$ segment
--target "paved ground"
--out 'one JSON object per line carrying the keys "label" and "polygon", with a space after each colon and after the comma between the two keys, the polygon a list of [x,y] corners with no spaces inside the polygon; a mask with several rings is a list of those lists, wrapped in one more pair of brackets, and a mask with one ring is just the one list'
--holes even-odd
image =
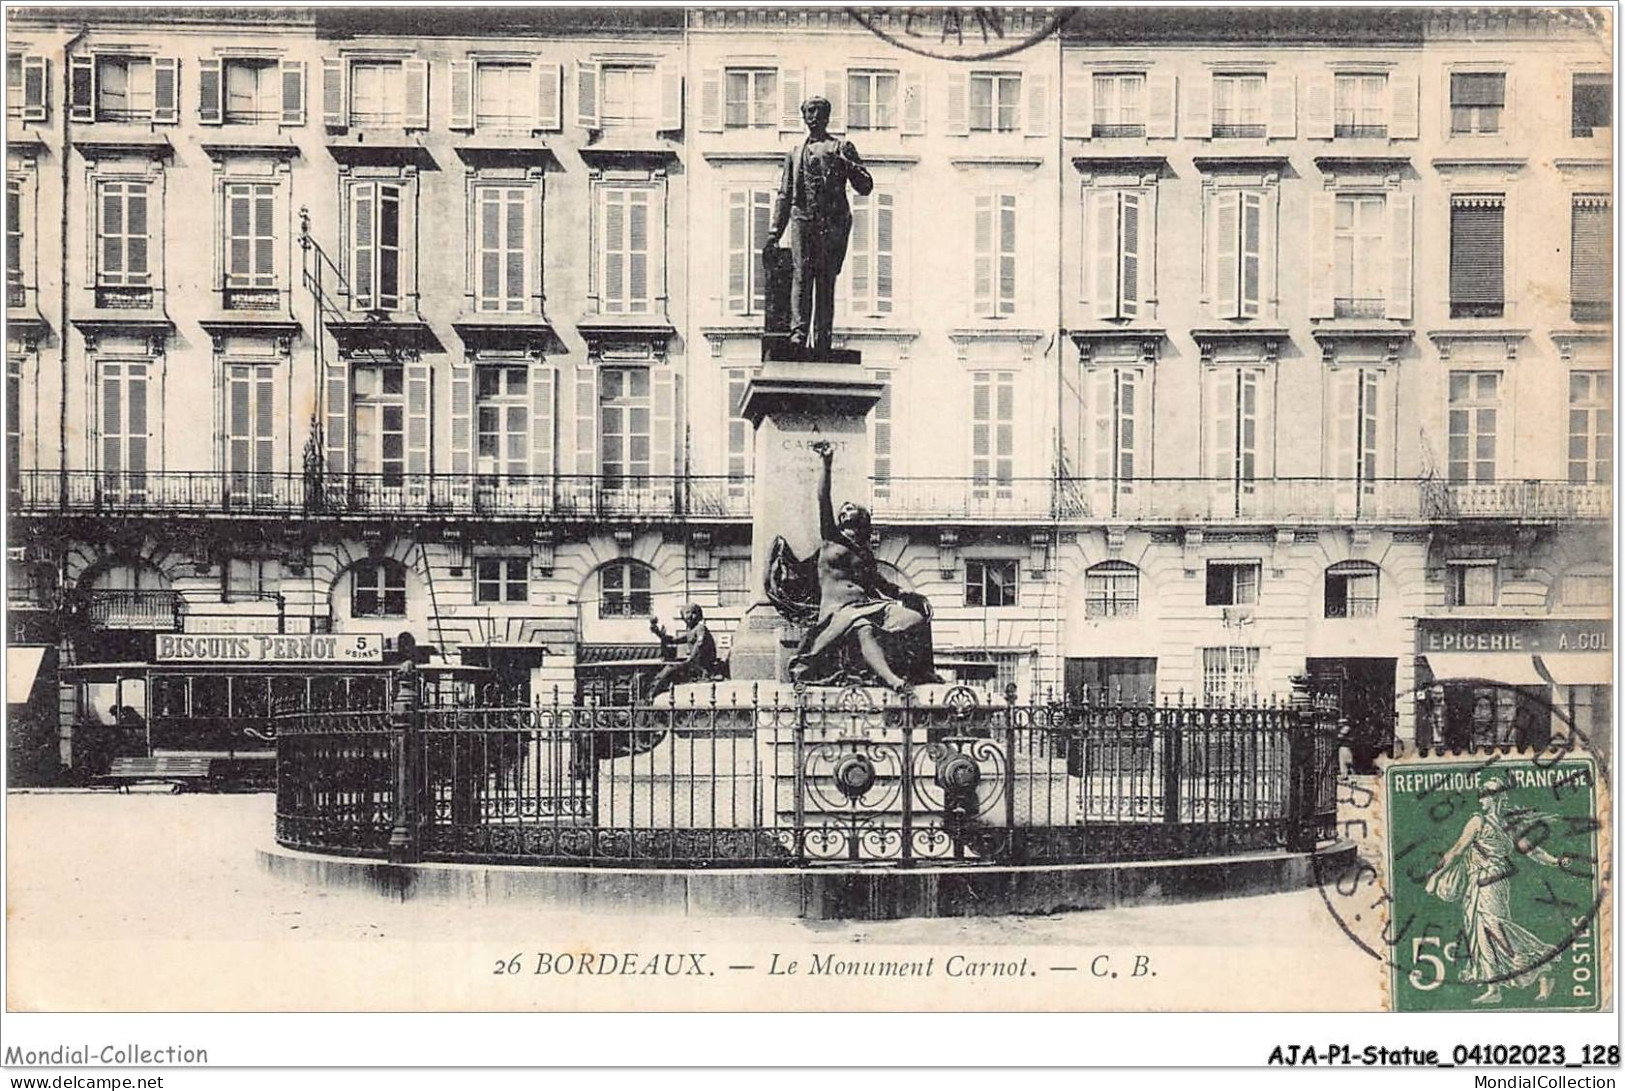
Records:
{"label": "paved ground", "polygon": [[[1381,967],[1346,940],[1315,890],[1196,904],[1032,917],[848,923],[561,915],[535,904],[451,905],[304,888],[258,871],[253,849],[271,842],[273,799],[268,795],[239,796],[85,793],[14,793],[6,796],[9,994],[13,1005],[44,1010],[533,1009],[699,1008],[736,1010],[905,1008],[1220,1009],[1368,1009],[1380,1005]],[[637,954],[700,953],[705,975],[695,977],[535,974],[539,954]],[[814,957],[847,960],[934,960],[930,981],[808,973]],[[948,960],[958,953],[964,962],[1028,960],[1025,977],[948,977]],[[768,975],[774,955],[799,964],[797,975]],[[522,974],[503,973],[515,955]]]}

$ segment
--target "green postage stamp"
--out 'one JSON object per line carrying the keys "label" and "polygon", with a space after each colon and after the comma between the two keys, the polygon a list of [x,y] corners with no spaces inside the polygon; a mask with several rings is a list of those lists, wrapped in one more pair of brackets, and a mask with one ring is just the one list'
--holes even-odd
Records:
{"label": "green postage stamp", "polygon": [[1548,755],[1497,754],[1404,761],[1387,766],[1383,773],[1390,891],[1388,930],[1391,1005],[1397,1011],[1516,1010],[1597,1010],[1606,1000],[1609,875],[1606,786],[1592,757],[1556,753]]}

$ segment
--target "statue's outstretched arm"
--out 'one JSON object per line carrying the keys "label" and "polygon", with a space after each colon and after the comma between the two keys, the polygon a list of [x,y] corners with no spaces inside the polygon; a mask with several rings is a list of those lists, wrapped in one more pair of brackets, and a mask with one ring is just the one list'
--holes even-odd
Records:
{"label": "statue's outstretched arm", "polygon": [[811,446],[820,455],[822,462],[818,490],[821,538],[826,541],[832,540],[838,537],[839,529],[835,518],[832,501],[831,469],[834,451],[833,444],[827,440],[817,440]]}

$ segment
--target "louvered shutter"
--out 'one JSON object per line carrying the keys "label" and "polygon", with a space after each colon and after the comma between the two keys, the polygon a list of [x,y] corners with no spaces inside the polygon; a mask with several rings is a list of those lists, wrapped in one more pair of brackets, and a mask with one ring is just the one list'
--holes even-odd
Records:
{"label": "louvered shutter", "polygon": [[650,211],[647,190],[635,190],[627,193],[627,283],[626,312],[631,313],[648,313],[651,295],[651,234]]}
{"label": "louvered shutter", "polygon": [[574,383],[575,403],[575,447],[574,474],[583,480],[598,474],[597,442],[598,386],[598,371],[591,362],[580,362],[575,367]]}
{"label": "louvered shutter", "polygon": [[404,127],[410,129],[424,129],[428,128],[429,106],[429,82],[428,61],[418,58],[409,58],[403,62],[404,90]]}
{"label": "louvered shutter", "polygon": [[1255,317],[1260,314],[1264,291],[1263,232],[1263,203],[1261,194],[1251,191],[1244,191],[1241,196],[1240,209],[1240,316]]}
{"label": "louvered shutter", "polygon": [[23,92],[22,117],[24,121],[47,121],[49,113],[49,58],[31,55],[23,58]]}
{"label": "louvered shutter", "polygon": [[1118,312],[1121,318],[1132,319],[1139,315],[1141,269],[1141,253],[1142,201],[1139,193],[1125,192],[1120,195],[1118,223],[1119,239]]}
{"label": "louvered shutter", "polygon": [[76,122],[90,122],[94,121],[95,95],[95,68],[93,55],[76,55],[69,59],[69,106],[71,119]]}
{"label": "louvered shutter", "polygon": [[1334,284],[1336,195],[1327,191],[1310,194],[1309,249],[1309,314],[1311,318],[1328,318],[1334,315]]}
{"label": "louvered shutter", "polygon": [[1152,72],[1146,77],[1147,107],[1146,133],[1148,138],[1173,138],[1176,134],[1175,114],[1177,98],[1177,79],[1173,74]]}
{"label": "louvered shutter", "polygon": [[1296,134],[1296,89],[1295,78],[1291,73],[1274,73],[1266,79],[1269,99],[1268,135],[1273,138],[1293,138]]}
{"label": "louvered shutter", "polygon": [[973,257],[972,280],[974,312],[977,316],[992,316],[995,312],[994,276],[995,270],[995,212],[993,194],[980,192],[973,197]]}
{"label": "louvered shutter", "polygon": [[945,81],[947,98],[946,121],[946,129],[949,135],[968,136],[969,132],[968,103],[968,75],[961,71],[950,71]]}
{"label": "louvered shutter", "polygon": [[1068,67],[1063,84],[1063,137],[1086,139],[1092,138],[1092,109],[1093,75],[1090,71],[1075,67]]}
{"label": "louvered shutter", "polygon": [[544,361],[535,361],[530,368],[530,378],[532,399],[531,444],[531,472],[538,476],[549,476],[555,473],[555,394],[556,372],[552,365]]}
{"label": "louvered shutter", "polygon": [[536,66],[537,105],[536,128],[543,131],[559,131],[562,127],[562,66],[555,62],[539,62]]}
{"label": "louvered shutter", "polygon": [[1187,80],[1184,92],[1185,115],[1182,126],[1185,137],[1189,139],[1206,140],[1211,139],[1213,126],[1212,94],[1212,77],[1204,75]]}
{"label": "louvered shutter", "polygon": [[1386,311],[1388,318],[1409,320],[1412,316],[1414,228],[1413,223],[1414,196],[1395,193],[1387,197],[1387,237],[1389,249],[1389,272]]}
{"label": "louvered shutter", "polygon": [[200,124],[215,125],[221,124],[223,119],[223,82],[222,63],[219,58],[203,58],[198,61],[199,77],[199,120]]}
{"label": "louvered shutter", "polygon": [[431,442],[432,374],[429,364],[420,361],[408,363],[405,368],[407,411],[407,469],[410,474],[417,475],[426,485],[426,476],[431,470]]}
{"label": "louvered shutter", "polygon": [[1504,204],[1500,197],[1465,197],[1454,200],[1451,211],[1450,286],[1452,304],[1498,305],[1504,303]]}
{"label": "louvered shutter", "polygon": [[1212,422],[1212,431],[1209,444],[1209,476],[1223,480],[1233,480],[1237,473],[1237,424],[1236,405],[1238,368],[1223,366],[1209,367],[1209,389],[1212,395],[1212,407],[1209,415]]}
{"label": "louvered shutter", "polygon": [[725,193],[726,305],[730,314],[744,314],[748,312],[750,296],[750,192],[745,190],[733,190]]}
{"label": "louvered shutter", "polygon": [[658,129],[662,132],[677,132],[683,128],[682,109],[683,85],[681,69],[675,64],[662,61],[657,67],[656,77],[660,96],[660,115]]}
{"label": "louvered shutter", "polygon": [[844,132],[846,127],[846,115],[845,106],[847,74],[845,67],[824,70],[822,87],[824,96],[828,99],[831,105],[830,118],[827,129],[831,132]]}
{"label": "louvered shutter", "polygon": [[922,74],[916,70],[903,72],[901,132],[905,135],[920,135],[925,132],[926,118],[926,87]]}
{"label": "louvered shutter", "polygon": [[1088,192],[1089,251],[1091,255],[1091,277],[1087,291],[1092,303],[1092,313],[1097,318],[1107,319],[1117,317],[1118,227],[1118,195],[1114,190]]}
{"label": "louvered shutter", "polygon": [[704,132],[721,132],[723,128],[722,73],[719,68],[706,68],[701,70],[700,80],[698,129]]}
{"label": "louvered shutter", "polygon": [[474,365],[466,357],[452,361],[450,369],[450,470],[455,477],[454,486],[461,493],[466,484],[463,479],[473,472],[473,433]]}
{"label": "louvered shutter", "polygon": [[803,127],[800,111],[800,106],[803,99],[803,73],[801,69],[787,66],[779,68],[780,102],[780,116],[779,127],[780,131],[799,133]]}
{"label": "louvered shutter", "polygon": [[1330,390],[1329,400],[1330,434],[1328,476],[1337,481],[1357,475],[1360,460],[1359,455],[1360,408],[1359,403],[1361,370],[1356,368],[1332,368],[1328,375]]}
{"label": "louvered shutter", "polygon": [[895,202],[893,194],[876,192],[873,196],[874,212],[874,309],[877,314],[890,314],[893,309],[894,275],[894,232]]}
{"label": "louvered shutter", "polygon": [[599,67],[596,62],[586,61],[577,61],[576,71],[577,77],[577,122],[580,127],[588,129],[598,129],[600,125],[600,110]]}
{"label": "louvered shutter", "polygon": [[331,128],[345,128],[348,124],[347,67],[342,58],[323,58],[323,112],[324,124]]}
{"label": "louvered shutter", "polygon": [[669,489],[675,470],[676,448],[676,377],[670,365],[652,368],[652,471],[660,487]]}
{"label": "louvered shutter", "polygon": [[605,313],[625,313],[627,297],[627,190],[607,189],[602,192],[602,233],[600,281],[599,287],[602,307]]}
{"label": "louvered shutter", "polygon": [[1052,105],[1050,100],[1049,79],[1047,74],[1036,72],[1029,72],[1024,79],[1027,96],[1026,124],[1025,131],[1028,136],[1045,136],[1049,134],[1051,121]]}
{"label": "louvered shutter", "polygon": [[306,120],[306,100],[305,89],[306,69],[305,62],[301,60],[283,60],[280,65],[281,85],[281,122],[285,125],[304,125]]}
{"label": "louvered shutter", "polygon": [[1094,477],[1107,480],[1113,476],[1115,416],[1115,370],[1109,367],[1096,367],[1087,372],[1090,398],[1090,420],[1085,432],[1089,447],[1087,458]]}
{"label": "louvered shutter", "polygon": [[1332,139],[1335,131],[1335,80],[1332,74],[1317,74],[1309,78],[1306,89],[1304,137],[1308,139]]}
{"label": "louvered shutter", "polygon": [[1578,195],[1572,201],[1571,222],[1571,300],[1591,310],[1607,305],[1611,299],[1611,199],[1605,195]]}
{"label": "louvered shutter", "polygon": [[179,119],[179,62],[177,58],[153,58],[154,101],[153,118],[154,123],[176,123]]}
{"label": "louvered shutter", "polygon": [[882,495],[889,485],[893,470],[893,389],[894,373],[889,371],[875,371],[870,374],[871,378],[882,383],[879,399],[869,417],[871,437],[871,475],[876,493]]}
{"label": "louvered shutter", "polygon": [[1215,197],[1215,251],[1216,263],[1214,283],[1214,298],[1218,316],[1226,318],[1237,317],[1239,313],[1238,250],[1240,214],[1240,195],[1234,191],[1219,191]]}
{"label": "louvered shutter", "polygon": [[324,380],[325,413],[324,422],[328,473],[347,474],[350,469],[348,458],[349,445],[350,403],[349,387],[350,367],[348,360],[342,359],[327,364]]}
{"label": "louvered shutter", "polygon": [[1420,104],[1419,78],[1414,74],[1395,72],[1388,75],[1387,84],[1389,103],[1389,137],[1401,139],[1413,139],[1418,137]]}
{"label": "louvered shutter", "polygon": [[450,98],[448,127],[454,130],[468,131],[474,129],[473,86],[475,75],[473,62],[465,60],[450,61],[449,94]]}

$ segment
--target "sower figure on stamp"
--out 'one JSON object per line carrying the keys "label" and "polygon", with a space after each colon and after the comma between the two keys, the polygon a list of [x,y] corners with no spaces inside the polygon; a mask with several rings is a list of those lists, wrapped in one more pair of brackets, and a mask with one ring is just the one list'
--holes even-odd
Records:
{"label": "sower figure on stamp", "polygon": [[793,263],[791,344],[799,351],[826,351],[830,349],[835,283],[844,261],[853,219],[845,190],[849,182],[858,195],[869,195],[874,181],[851,142],[828,135],[827,128],[831,110],[829,100],[816,96],[804,101],[800,112],[809,132],[805,142],[785,155],[769,236],[764,249],[775,246],[788,226]]}
{"label": "sower figure on stamp", "polygon": [[650,629],[659,638],[664,653],[668,654],[679,643],[686,647],[683,657],[662,668],[651,684],[648,697],[652,699],[677,684],[719,678],[721,665],[715,640],[703,620],[703,610],[697,605],[691,603],[684,606],[681,613],[686,629],[676,636],[669,635],[656,618],[650,620]]}

